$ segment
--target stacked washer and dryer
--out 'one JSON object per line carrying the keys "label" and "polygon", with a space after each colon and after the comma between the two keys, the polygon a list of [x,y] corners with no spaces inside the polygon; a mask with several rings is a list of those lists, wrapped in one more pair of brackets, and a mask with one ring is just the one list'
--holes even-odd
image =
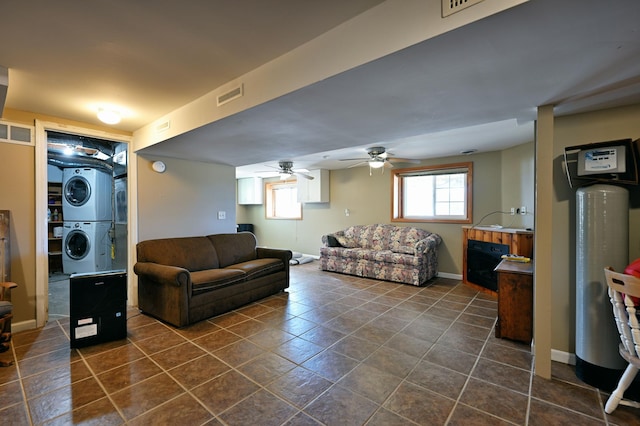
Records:
{"label": "stacked washer and dryer", "polygon": [[112,227],[112,175],[99,169],[87,167],[81,168],[64,168],[62,173],[63,189],[62,205],[64,214],[63,233],[63,272],[67,274],[106,271],[111,269],[112,262],[111,255],[112,240],[110,236],[110,231]]}

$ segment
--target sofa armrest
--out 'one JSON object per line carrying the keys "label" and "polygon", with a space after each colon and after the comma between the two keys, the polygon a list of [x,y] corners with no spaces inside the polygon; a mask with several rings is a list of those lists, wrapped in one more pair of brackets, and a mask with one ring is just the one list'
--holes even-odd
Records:
{"label": "sofa armrest", "polygon": [[292,258],[292,253],[290,250],[278,249],[262,247],[256,247],[256,253],[258,258],[276,258],[280,259],[287,265],[289,265],[289,262]]}
{"label": "sofa armrest", "polygon": [[190,275],[189,271],[183,268],[149,262],[137,262],[134,266],[134,272],[138,275],[144,277],[161,284],[177,286],[188,286],[190,279]]}
{"label": "sofa armrest", "polygon": [[432,233],[426,238],[419,241],[415,244],[415,249],[416,255],[422,255],[436,249],[439,244],[441,243],[442,239],[438,234]]}

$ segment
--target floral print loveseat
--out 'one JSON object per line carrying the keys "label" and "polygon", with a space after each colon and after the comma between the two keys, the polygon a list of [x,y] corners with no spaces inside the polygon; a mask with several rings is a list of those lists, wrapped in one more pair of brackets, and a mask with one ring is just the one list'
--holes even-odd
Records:
{"label": "floral print loveseat", "polygon": [[372,225],[355,225],[329,235],[322,235],[322,241],[323,245],[320,250],[320,261],[322,270],[342,273],[383,280],[405,283],[420,286],[437,274],[438,261],[437,250],[442,240],[439,235],[419,228],[397,226],[386,224],[374,224]]}

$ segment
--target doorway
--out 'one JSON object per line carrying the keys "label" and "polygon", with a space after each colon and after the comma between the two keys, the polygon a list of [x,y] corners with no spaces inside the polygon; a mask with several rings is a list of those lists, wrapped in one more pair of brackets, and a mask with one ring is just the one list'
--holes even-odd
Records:
{"label": "doorway", "polygon": [[69,276],[75,274],[128,269],[128,210],[127,205],[128,143],[96,137],[45,129],[47,160],[47,216],[48,318],[54,320],[69,317]]}

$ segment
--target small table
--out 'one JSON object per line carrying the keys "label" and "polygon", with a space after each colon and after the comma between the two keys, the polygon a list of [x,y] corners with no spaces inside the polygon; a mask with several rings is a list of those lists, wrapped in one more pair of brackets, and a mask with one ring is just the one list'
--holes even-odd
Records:
{"label": "small table", "polygon": [[498,317],[495,329],[495,336],[499,338],[506,338],[527,343],[531,343],[533,332],[533,261],[525,263],[502,260],[494,270],[498,276]]}

